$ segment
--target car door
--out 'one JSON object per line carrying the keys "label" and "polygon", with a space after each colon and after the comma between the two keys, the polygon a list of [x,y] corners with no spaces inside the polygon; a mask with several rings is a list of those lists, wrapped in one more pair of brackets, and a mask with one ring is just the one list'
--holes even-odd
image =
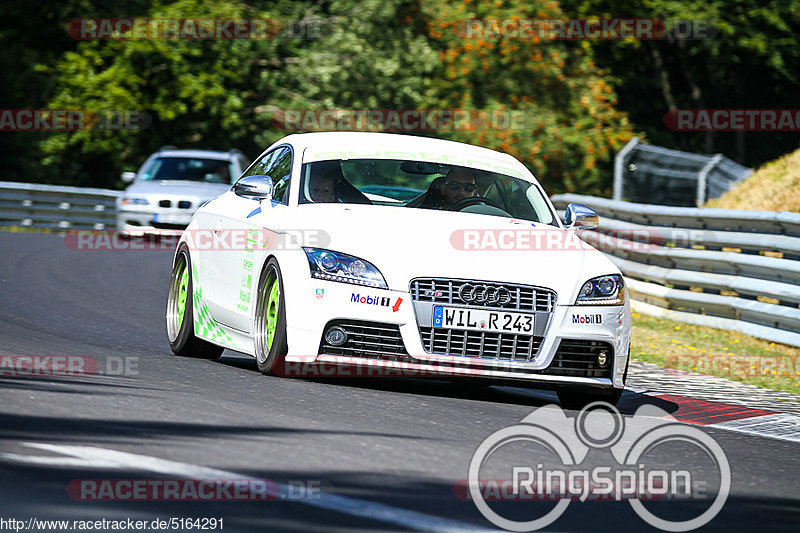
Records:
{"label": "car door", "polygon": [[281,214],[286,209],[293,162],[293,152],[291,146],[283,145],[267,153],[242,176],[265,175],[273,178],[274,189],[272,205],[265,206],[258,200],[229,193],[216,206],[213,230],[216,240],[223,248],[207,255],[208,261],[206,272],[216,281],[208,286],[207,296],[211,314],[218,322],[241,331],[248,331],[252,307],[255,303],[255,286],[258,272],[254,271],[257,248],[273,245],[267,232],[262,231],[262,225],[269,229],[279,228]]}

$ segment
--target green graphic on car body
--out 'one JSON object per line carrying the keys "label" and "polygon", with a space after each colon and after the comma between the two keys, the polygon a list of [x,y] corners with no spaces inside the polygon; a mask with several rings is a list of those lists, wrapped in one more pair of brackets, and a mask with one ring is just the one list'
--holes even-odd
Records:
{"label": "green graphic on car body", "polygon": [[198,281],[198,276],[196,268],[192,263],[192,271],[194,314],[194,326],[195,334],[200,337],[214,342],[218,342],[230,346],[234,345],[231,337],[227,335],[213,318],[207,305],[202,298],[202,290]]}

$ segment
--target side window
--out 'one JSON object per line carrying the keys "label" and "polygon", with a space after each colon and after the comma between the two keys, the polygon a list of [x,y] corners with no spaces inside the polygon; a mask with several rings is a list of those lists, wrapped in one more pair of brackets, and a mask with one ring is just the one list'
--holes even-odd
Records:
{"label": "side window", "polygon": [[261,160],[256,163],[250,170],[244,173],[242,177],[256,175],[265,175],[270,162],[276,154],[276,150],[268,153],[263,156]]}
{"label": "side window", "polygon": [[274,187],[273,198],[278,201],[284,204],[288,204],[288,198],[290,181],[292,164],[292,150],[286,146],[275,150],[275,156],[271,161],[269,166],[265,174],[273,178]]}
{"label": "side window", "polygon": [[267,154],[242,176],[263,175],[270,176],[273,180],[274,187],[273,198],[276,201],[284,204],[288,204],[289,189],[292,164],[292,151],[289,147],[283,146]]}

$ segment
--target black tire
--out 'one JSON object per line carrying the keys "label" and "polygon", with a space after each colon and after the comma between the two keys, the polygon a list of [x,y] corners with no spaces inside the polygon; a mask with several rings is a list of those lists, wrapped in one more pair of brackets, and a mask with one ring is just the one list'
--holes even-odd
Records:
{"label": "black tire", "polygon": [[[193,291],[190,257],[187,249],[183,247],[176,255],[172,271],[167,307],[167,331],[170,347],[174,355],[207,359],[217,359],[225,349],[195,336],[194,331],[194,323],[192,299]],[[181,275],[184,267],[186,269],[188,280],[182,321],[178,321],[177,316],[178,306],[177,289],[179,273]]]}
{"label": "black tire", "polygon": [[561,407],[565,409],[574,410],[580,410],[589,404],[594,402],[601,401],[615,405],[619,400],[624,389],[612,389],[611,391],[581,392],[566,390],[559,390],[557,393]]}
{"label": "black tire", "polygon": [[[285,294],[280,267],[275,258],[270,258],[267,262],[259,279],[254,324],[254,343],[256,360],[259,371],[266,375],[283,375],[285,368],[285,357],[288,351],[286,325],[285,300]],[[276,323],[271,345],[269,342],[268,327],[270,315],[273,310]],[[274,301],[270,302],[270,297],[276,283],[279,293],[278,300],[278,309],[274,311]]]}

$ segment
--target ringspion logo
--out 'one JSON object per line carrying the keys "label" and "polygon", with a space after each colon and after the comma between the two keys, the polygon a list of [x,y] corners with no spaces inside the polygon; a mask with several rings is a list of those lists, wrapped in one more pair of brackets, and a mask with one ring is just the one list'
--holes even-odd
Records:
{"label": "ringspion logo", "polygon": [[[725,453],[715,440],[699,428],[679,423],[662,410],[650,405],[641,406],[632,417],[625,419],[615,407],[602,401],[587,406],[575,416],[570,416],[557,405],[549,405],[535,410],[517,424],[503,428],[489,435],[478,447],[469,464],[467,484],[468,495],[464,493],[463,482],[454,485],[454,493],[464,499],[471,499],[483,516],[498,527],[517,532],[539,530],[552,524],[567,511],[567,507],[591,500],[627,501],[638,516],[651,526],[671,532],[691,531],[712,521],[726,503],[731,483],[730,467]],[[513,519],[501,513],[509,508],[490,504],[502,500],[523,501],[540,500],[557,502],[545,509],[537,506],[526,507],[526,520]],[[659,449],[677,445],[685,452],[702,459],[702,466],[694,469],[683,463],[676,465],[671,461],[656,461]],[[706,505],[686,506],[688,500],[701,501]],[[658,499],[660,507],[649,507],[644,503]],[[591,452],[596,460],[584,462]]]}

